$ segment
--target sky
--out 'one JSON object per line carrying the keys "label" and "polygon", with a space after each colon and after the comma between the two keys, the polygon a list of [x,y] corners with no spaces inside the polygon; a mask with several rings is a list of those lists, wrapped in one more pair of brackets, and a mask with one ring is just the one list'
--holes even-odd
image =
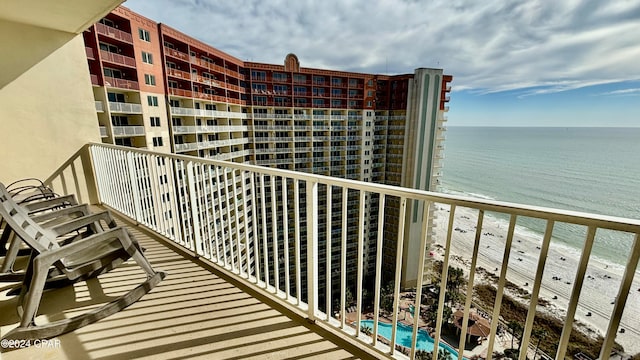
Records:
{"label": "sky", "polygon": [[125,6],[155,21],[168,25],[242,60],[281,64],[288,53],[296,54],[302,66],[307,67],[381,74],[409,74],[419,67],[441,68],[453,77],[448,126],[607,126],[640,127],[640,0],[517,0],[513,1],[495,0],[227,0],[127,0]]}

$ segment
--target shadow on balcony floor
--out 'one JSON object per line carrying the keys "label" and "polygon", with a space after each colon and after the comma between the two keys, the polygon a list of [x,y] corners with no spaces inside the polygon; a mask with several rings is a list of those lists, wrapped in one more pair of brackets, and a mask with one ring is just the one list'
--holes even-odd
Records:
{"label": "shadow on balcony floor", "polygon": [[[51,348],[28,348],[2,353],[2,359],[46,358],[51,359],[128,359],[137,358],[160,359],[247,359],[251,358],[290,359],[353,359],[368,356],[353,350],[347,352],[345,345],[331,341],[296,316],[287,316],[223,278],[223,275],[181,255],[137,227],[128,226],[145,249],[145,253],[155,268],[168,272],[167,278],[138,302],[112,316],[57,338],[60,344]],[[110,273],[74,286],[47,292],[40,309],[40,321],[62,319],[98,306],[137,285],[144,277],[138,267],[127,263]],[[8,285],[2,284],[0,298],[0,332],[5,333],[17,325],[18,320],[15,309],[16,298],[6,296]]]}

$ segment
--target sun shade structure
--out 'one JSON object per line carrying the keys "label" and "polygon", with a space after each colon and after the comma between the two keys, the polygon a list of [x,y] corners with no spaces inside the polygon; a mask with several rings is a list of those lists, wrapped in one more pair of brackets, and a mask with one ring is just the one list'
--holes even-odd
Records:
{"label": "sun shade structure", "polygon": [[[483,338],[488,337],[490,333],[491,325],[488,320],[482,317],[475,312],[470,312],[468,322],[467,335]],[[453,315],[454,319],[453,323],[457,328],[462,329],[463,325],[464,311],[458,310]]]}

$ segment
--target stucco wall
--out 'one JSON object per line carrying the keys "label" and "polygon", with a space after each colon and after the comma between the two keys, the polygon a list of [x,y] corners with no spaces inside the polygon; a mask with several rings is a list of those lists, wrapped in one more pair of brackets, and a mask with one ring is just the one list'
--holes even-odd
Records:
{"label": "stucco wall", "polygon": [[48,178],[89,141],[101,141],[82,36],[64,32],[0,20],[0,42],[3,54],[0,58],[0,130],[0,180],[5,184],[14,180],[27,177]]}

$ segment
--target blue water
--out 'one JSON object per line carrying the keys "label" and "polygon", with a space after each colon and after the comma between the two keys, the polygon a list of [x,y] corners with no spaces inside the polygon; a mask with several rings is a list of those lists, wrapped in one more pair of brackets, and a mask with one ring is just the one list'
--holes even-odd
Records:
{"label": "blue water", "polygon": [[[396,334],[396,343],[411,349],[411,345],[413,328],[404,324],[398,323]],[[424,350],[432,352],[434,348],[434,341],[424,329],[418,329],[416,348],[418,350]],[[390,340],[391,336],[392,328],[391,324],[378,322],[378,334]],[[449,352],[454,358],[458,358],[458,353],[447,344],[441,343],[439,348],[442,348]],[[362,320],[361,324],[369,327],[373,330],[373,320]]]}
{"label": "blue water", "polygon": [[[445,157],[442,182],[442,192],[463,194],[504,201],[639,219],[640,215],[640,128],[534,128],[484,127],[448,127],[445,145]],[[597,234],[592,254],[619,265],[625,263],[631,244],[632,236],[602,231]],[[572,248],[580,248],[584,240],[585,228],[561,226],[554,229],[554,239]],[[544,224],[523,218],[517,223],[542,234]]]}

